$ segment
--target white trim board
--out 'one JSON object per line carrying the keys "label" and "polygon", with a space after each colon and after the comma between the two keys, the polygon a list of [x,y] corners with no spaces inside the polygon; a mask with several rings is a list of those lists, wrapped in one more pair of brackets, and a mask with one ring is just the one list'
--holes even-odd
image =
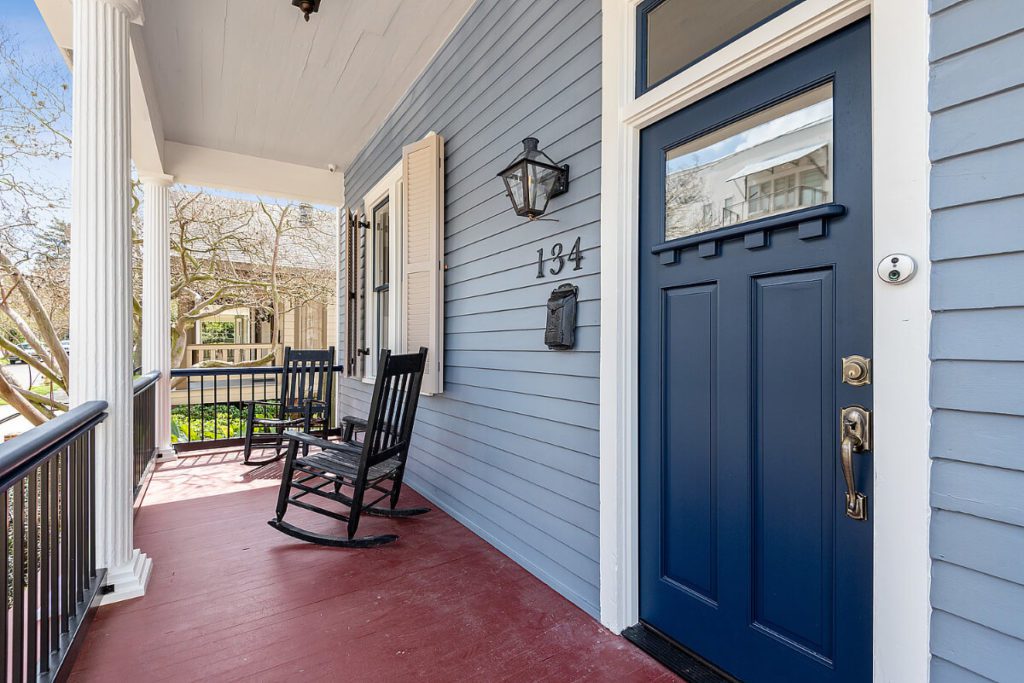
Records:
{"label": "white trim board", "polygon": [[163,143],[164,172],[175,177],[176,182],[180,183],[260,195],[284,198],[331,206],[344,205],[344,173],[246,155],[167,141]]}
{"label": "white trim board", "polygon": [[637,290],[639,133],[642,128],[870,14],[872,18],[872,60],[873,248],[876,261],[890,251],[912,254],[918,262],[918,276],[897,288],[874,279],[874,531],[873,668],[875,681],[927,681],[929,676],[930,562],[928,549],[929,491],[929,260],[927,59],[928,20],[926,3],[860,0],[806,0],[635,99],[636,0],[602,0],[602,64],[601,310],[600,399],[600,574],[602,623],[616,633],[638,621],[637,361],[638,353]]}
{"label": "white trim board", "polygon": [[375,246],[372,237],[373,210],[385,200],[389,203],[389,272],[388,308],[389,314],[386,348],[394,348],[398,328],[398,290],[401,284],[401,224],[402,162],[392,167],[363,197],[363,215],[371,225],[365,232],[365,266],[361,285],[365,294],[366,307],[365,314],[365,347],[372,349],[366,360],[362,381],[368,384],[374,383],[376,373],[377,355],[376,348],[379,344],[376,333],[376,310],[372,303],[372,272]]}

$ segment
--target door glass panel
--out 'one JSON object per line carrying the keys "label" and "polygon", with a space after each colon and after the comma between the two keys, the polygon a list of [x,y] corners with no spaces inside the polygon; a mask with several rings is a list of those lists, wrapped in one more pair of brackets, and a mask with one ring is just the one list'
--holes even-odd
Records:
{"label": "door glass panel", "polygon": [[833,140],[832,85],[827,85],[800,95],[670,150],[666,155],[665,200],[665,240],[701,233],[745,221],[830,202],[832,193]]}
{"label": "door glass panel", "polygon": [[643,92],[701,58],[718,49],[794,3],[794,0],[746,0],[742,2],[723,2],[719,0],[664,0],[656,3],[648,2],[639,7],[639,24],[642,29],[640,39],[641,45],[646,44],[645,72],[642,84]]}

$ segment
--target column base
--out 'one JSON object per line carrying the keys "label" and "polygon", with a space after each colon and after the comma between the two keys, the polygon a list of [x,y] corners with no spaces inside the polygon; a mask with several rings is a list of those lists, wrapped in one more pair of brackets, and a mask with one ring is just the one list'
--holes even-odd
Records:
{"label": "column base", "polygon": [[152,570],[152,559],[138,549],[134,549],[130,560],[125,565],[107,570],[105,586],[101,590],[99,604],[103,605],[144,596]]}
{"label": "column base", "polygon": [[166,448],[159,448],[156,452],[156,458],[157,462],[169,462],[177,460],[178,458],[177,452],[171,446]]}

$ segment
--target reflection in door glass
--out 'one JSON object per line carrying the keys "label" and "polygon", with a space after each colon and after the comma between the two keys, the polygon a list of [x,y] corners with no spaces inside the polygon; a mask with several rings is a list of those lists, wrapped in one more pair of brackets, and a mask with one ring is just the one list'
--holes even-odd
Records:
{"label": "reflection in door glass", "polygon": [[666,156],[665,239],[669,240],[708,231],[746,221],[832,201],[832,177],[833,119],[832,86],[826,85],[798,96],[670,150]]}

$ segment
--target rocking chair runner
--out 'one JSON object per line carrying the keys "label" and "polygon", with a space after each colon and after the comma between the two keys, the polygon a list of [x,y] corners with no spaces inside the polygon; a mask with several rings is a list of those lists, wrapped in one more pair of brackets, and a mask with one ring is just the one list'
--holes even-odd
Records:
{"label": "rocking chair runner", "polygon": [[[335,350],[333,346],[326,350],[295,350],[285,347],[283,372],[279,399],[271,401],[252,401],[248,403],[243,463],[247,465],[262,466],[283,458],[283,433],[285,429],[300,427],[306,432],[319,427],[326,438],[330,419]],[[252,460],[253,441],[258,448],[266,448],[268,444],[274,449],[274,456],[259,460]],[[256,417],[257,405],[271,409],[272,417]],[[273,430],[270,434],[254,434],[256,427]]]}
{"label": "rocking chair runner", "polygon": [[[372,547],[396,541],[398,537],[392,534],[354,538],[362,514],[390,517],[408,517],[429,512],[428,508],[396,509],[401,487],[428,349],[421,348],[419,353],[393,356],[385,349],[381,353],[363,444],[349,442],[335,443],[293,430],[285,431],[284,436],[289,441],[275,518],[269,521],[270,526],[299,539],[323,545],[342,547]],[[347,536],[332,536],[303,530],[283,520],[289,504],[347,523]],[[348,506],[348,514],[323,508],[311,502],[318,497]],[[342,492],[342,486],[352,486],[351,498]],[[367,503],[363,498],[381,494]],[[383,501],[387,501],[387,507],[378,507]],[[311,447],[319,451],[310,453]]]}

